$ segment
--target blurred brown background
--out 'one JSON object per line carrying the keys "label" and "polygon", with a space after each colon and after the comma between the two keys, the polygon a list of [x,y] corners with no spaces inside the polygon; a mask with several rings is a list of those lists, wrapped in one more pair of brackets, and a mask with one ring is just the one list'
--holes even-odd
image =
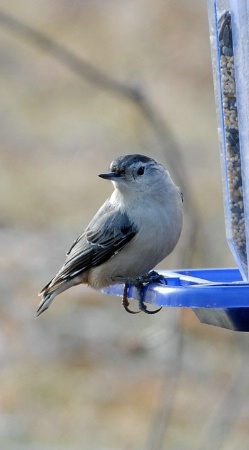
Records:
{"label": "blurred brown background", "polygon": [[[1,193],[0,240],[1,249],[0,296],[1,304],[0,329],[0,449],[70,450],[161,450],[247,449],[249,436],[248,381],[246,375],[248,368],[247,334],[236,333],[200,324],[192,311],[166,309],[156,316],[130,316],[121,308],[120,299],[95,292],[85,287],[74,288],[56,299],[50,310],[37,320],[33,318],[39,301],[37,293],[59,269],[64,260],[65,252],[112,190],[111,185],[98,178],[97,174],[106,170],[111,160],[122,154],[137,152],[155,157],[166,165],[171,161],[172,176],[188,190],[185,200],[185,230],[178,248],[160,267],[166,268],[189,267],[214,267],[235,265],[226,243],[208,25],[206,1],[100,0],[90,1],[2,0],[0,7],[0,61],[1,99],[0,103],[1,151],[0,177]],[[96,84],[77,74],[55,56],[51,48],[43,46],[9,22],[3,12],[33,28],[125,86],[135,86],[143,92],[168,138],[163,147],[162,136],[137,103],[113,89],[106,89],[101,81]],[[190,253],[187,230],[189,225],[195,227],[196,240]],[[190,217],[199,217],[193,226]]]}

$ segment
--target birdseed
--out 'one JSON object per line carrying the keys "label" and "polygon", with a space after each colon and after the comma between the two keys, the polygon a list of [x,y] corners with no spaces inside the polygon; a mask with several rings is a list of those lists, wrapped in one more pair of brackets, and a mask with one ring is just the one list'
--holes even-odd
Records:
{"label": "birdseed", "polygon": [[238,119],[236,97],[236,86],[234,62],[233,43],[231,16],[230,11],[225,11],[220,18],[218,22],[219,42],[219,59],[221,78],[222,101],[223,107],[223,117],[225,133],[225,152],[228,188],[229,194],[229,206],[231,214],[231,237],[234,242],[236,248],[241,262],[245,269],[247,268],[247,259],[244,214],[244,207],[242,181],[241,168],[240,145],[239,138]]}

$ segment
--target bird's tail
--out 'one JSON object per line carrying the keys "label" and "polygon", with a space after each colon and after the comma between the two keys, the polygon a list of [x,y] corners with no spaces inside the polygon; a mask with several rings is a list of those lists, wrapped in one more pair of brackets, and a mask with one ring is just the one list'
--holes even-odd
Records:
{"label": "bird's tail", "polygon": [[48,309],[54,298],[57,294],[55,290],[54,292],[50,293],[40,293],[38,294],[42,296],[42,299],[37,310],[35,317],[37,317],[46,310]]}
{"label": "bird's tail", "polygon": [[75,284],[75,280],[71,279],[72,280],[57,281],[56,277],[50,281],[40,292],[38,295],[42,297],[42,299],[38,307],[35,317],[37,317],[41,314],[46,310],[47,310],[55,297]]}

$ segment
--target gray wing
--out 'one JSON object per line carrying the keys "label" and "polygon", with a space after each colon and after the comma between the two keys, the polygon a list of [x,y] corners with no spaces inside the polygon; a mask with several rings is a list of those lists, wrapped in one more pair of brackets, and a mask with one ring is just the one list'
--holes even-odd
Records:
{"label": "gray wing", "polygon": [[94,217],[86,229],[76,240],[68,252],[66,260],[63,266],[52,282],[53,285],[65,280],[71,278],[92,267],[95,267],[103,263],[119,251],[137,234],[137,230],[133,223],[129,220],[127,214],[119,210],[115,207],[107,200],[102,207]]}

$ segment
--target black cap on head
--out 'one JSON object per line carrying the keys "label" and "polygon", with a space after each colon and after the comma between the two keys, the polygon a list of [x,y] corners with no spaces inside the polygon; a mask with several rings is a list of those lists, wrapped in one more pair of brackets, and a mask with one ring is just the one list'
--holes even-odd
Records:
{"label": "black cap on head", "polygon": [[142,163],[146,163],[151,161],[155,161],[151,158],[143,155],[137,154],[132,154],[130,155],[120,156],[113,161],[110,166],[110,170],[113,172],[120,171],[123,169],[140,162]]}

